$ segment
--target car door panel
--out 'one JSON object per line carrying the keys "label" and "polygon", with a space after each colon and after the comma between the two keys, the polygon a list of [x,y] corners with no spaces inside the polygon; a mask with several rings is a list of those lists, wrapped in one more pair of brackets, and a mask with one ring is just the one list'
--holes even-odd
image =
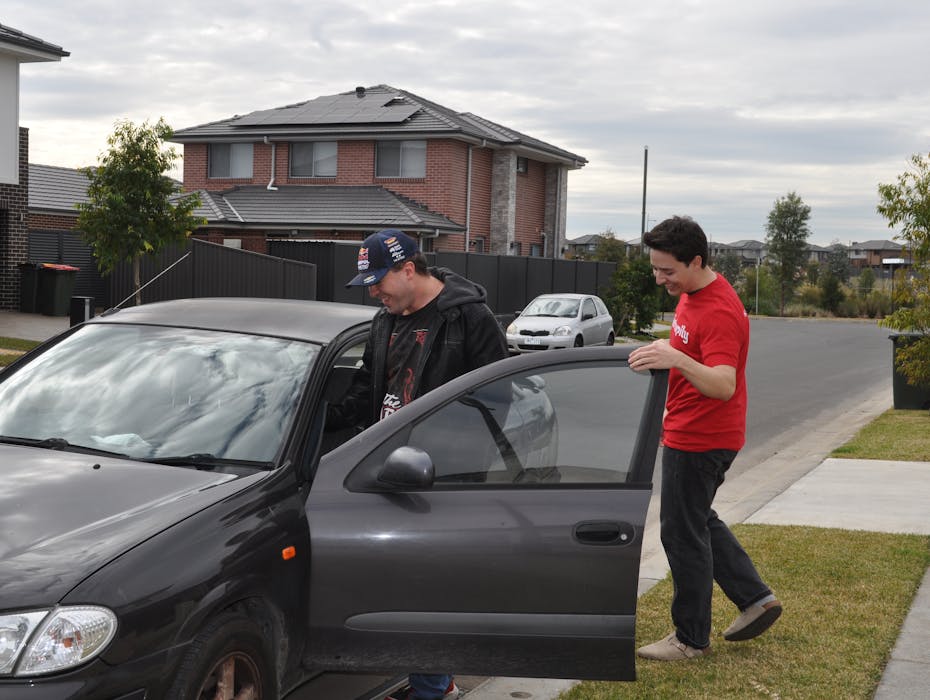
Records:
{"label": "car door panel", "polygon": [[[310,600],[312,627],[308,663],[326,668],[374,672],[400,669],[481,674],[623,679],[634,678],[634,629],[640,553],[666,381],[665,372],[643,377],[626,367],[627,349],[588,348],[512,358],[474,372],[433,391],[322,458],[306,505],[312,543]],[[398,446],[410,446],[430,456],[436,474],[430,488],[401,490],[378,481],[379,470]]]}

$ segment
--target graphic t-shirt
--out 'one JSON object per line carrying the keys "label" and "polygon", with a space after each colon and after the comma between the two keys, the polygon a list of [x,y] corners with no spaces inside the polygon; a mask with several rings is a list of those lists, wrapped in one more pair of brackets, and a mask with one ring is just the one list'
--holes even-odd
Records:
{"label": "graphic t-shirt", "polygon": [[416,384],[416,374],[424,348],[427,335],[436,318],[437,301],[435,299],[428,304],[412,314],[396,316],[388,347],[386,371],[386,392],[382,404],[380,420],[412,401],[414,388]]}
{"label": "graphic t-shirt", "polygon": [[740,450],[745,441],[745,422],[747,403],[745,371],[749,345],[749,320],[741,301],[727,280],[719,273],[715,280],[705,287],[691,294],[682,294],[677,305],[670,335],[670,345],[709,367],[728,365],[736,368],[736,388],[732,397],[725,401],[704,396],[676,369],[670,369],[663,442],[670,447],[688,452],[700,452],[716,449]]}

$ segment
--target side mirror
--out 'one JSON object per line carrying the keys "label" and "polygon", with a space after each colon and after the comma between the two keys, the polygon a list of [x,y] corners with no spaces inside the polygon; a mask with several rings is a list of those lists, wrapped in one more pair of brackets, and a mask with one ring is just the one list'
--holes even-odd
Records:
{"label": "side mirror", "polygon": [[589,320],[594,318],[594,314],[589,313],[585,313],[582,317],[582,321],[584,321]]}
{"label": "side mirror", "polygon": [[378,482],[383,485],[402,490],[424,490],[432,487],[435,479],[435,469],[429,454],[418,448],[407,446],[401,446],[392,451],[388,456],[377,477]]}

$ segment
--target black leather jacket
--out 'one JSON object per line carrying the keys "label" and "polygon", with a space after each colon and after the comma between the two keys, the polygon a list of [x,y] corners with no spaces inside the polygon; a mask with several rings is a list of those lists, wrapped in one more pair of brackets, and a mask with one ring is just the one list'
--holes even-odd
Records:
{"label": "black leather jacket", "polygon": [[[507,357],[506,338],[499,324],[486,304],[486,293],[483,287],[447,269],[433,267],[429,272],[445,284],[437,299],[437,322],[429,329],[420,358],[412,395],[414,399],[443,384],[473,369]],[[363,357],[363,366],[357,370],[342,405],[331,407],[328,426],[361,425],[366,427],[378,421],[386,388],[386,373],[387,351],[395,317],[383,307],[374,317]]]}

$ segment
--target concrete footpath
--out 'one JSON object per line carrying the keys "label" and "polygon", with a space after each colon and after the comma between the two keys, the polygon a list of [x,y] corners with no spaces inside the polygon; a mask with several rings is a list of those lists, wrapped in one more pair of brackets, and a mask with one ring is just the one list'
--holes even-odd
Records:
{"label": "concrete footpath", "polygon": [[[891,387],[887,391],[858,403],[856,407],[823,425],[813,425],[804,439],[788,445],[761,464],[725,482],[715,501],[715,508],[724,522],[811,526],[887,532],[930,534],[930,462],[828,459],[828,453],[851,438],[857,430],[892,405]],[[874,698],[880,700],[927,697],[930,686],[930,574],[928,570],[912,605]],[[577,682],[569,679],[460,678],[467,700],[553,699]],[[68,328],[69,318],[0,311],[0,336],[42,341]],[[669,568],[658,538],[657,500],[654,496],[647,522],[640,571],[640,595],[665,577]]]}

